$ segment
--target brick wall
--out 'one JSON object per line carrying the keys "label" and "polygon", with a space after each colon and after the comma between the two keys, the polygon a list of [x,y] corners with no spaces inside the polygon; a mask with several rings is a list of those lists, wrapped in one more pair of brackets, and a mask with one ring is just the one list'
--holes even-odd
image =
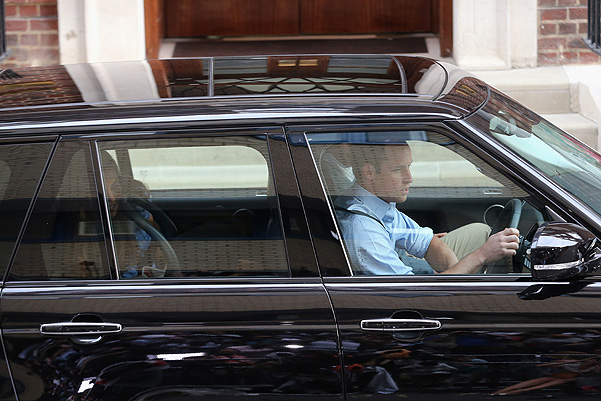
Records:
{"label": "brick wall", "polygon": [[59,50],[57,4],[57,0],[5,0],[6,24],[6,41],[7,49],[12,52],[9,57],[3,60],[0,65],[4,68],[14,68],[30,66],[59,64],[60,59]]}
{"label": "brick wall", "polygon": [[601,63],[601,57],[590,50],[583,40],[587,34],[587,0],[538,0],[538,65],[553,65],[575,63],[584,64]]}

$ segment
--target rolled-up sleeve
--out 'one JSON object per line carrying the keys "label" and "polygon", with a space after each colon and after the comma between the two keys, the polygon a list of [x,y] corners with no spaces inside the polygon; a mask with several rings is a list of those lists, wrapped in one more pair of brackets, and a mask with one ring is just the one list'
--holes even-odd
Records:
{"label": "rolled-up sleeve", "polygon": [[433,232],[431,228],[421,227],[413,220],[404,214],[398,212],[398,217],[399,221],[394,223],[392,230],[392,234],[393,240],[398,248],[404,249],[409,254],[417,258],[424,258],[430,244],[433,238]]}

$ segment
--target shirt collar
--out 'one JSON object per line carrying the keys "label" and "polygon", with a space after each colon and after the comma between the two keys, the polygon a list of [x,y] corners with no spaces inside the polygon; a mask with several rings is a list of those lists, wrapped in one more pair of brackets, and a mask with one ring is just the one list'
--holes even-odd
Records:
{"label": "shirt collar", "polygon": [[396,208],[396,204],[394,202],[388,203],[383,200],[356,183],[354,183],[352,187],[347,190],[345,195],[341,196],[337,204],[347,209],[352,210],[351,207],[361,203],[370,210],[377,219],[382,220],[388,211],[392,208]]}

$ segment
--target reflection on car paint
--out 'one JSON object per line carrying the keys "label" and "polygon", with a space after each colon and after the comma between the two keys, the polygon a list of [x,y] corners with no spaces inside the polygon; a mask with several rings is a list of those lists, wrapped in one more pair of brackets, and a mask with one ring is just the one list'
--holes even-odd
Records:
{"label": "reflection on car paint", "polygon": [[[244,335],[229,335],[224,333],[206,334],[195,334],[184,332],[173,332],[161,335],[151,334],[138,336],[130,334],[109,338],[100,345],[83,347],[75,345],[68,340],[60,341],[49,339],[38,345],[24,349],[15,360],[30,368],[28,375],[42,380],[46,385],[40,399],[100,400],[113,399],[145,399],[139,395],[149,389],[185,387],[206,394],[228,394],[299,395],[340,394],[340,379],[335,367],[339,365],[337,345],[328,333],[295,333],[251,332]],[[160,352],[156,354],[146,354],[151,348]],[[40,356],[47,361],[43,364],[39,364]],[[181,350],[197,350],[192,353]],[[101,372],[95,376],[90,376],[95,372]]]}

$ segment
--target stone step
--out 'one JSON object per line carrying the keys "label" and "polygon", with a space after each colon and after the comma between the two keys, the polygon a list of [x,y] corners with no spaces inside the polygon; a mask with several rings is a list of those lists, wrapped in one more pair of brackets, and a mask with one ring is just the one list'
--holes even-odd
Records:
{"label": "stone step", "polygon": [[494,87],[510,96],[527,107],[540,114],[565,114],[574,111],[572,107],[570,85],[568,77],[562,68],[554,67],[540,67],[536,68],[492,71],[477,71],[472,73]]}
{"label": "stone step", "polygon": [[577,113],[563,113],[559,114],[544,114],[543,117],[558,127],[567,132],[581,141],[595,149],[597,149],[597,142],[598,128],[595,122]]}

